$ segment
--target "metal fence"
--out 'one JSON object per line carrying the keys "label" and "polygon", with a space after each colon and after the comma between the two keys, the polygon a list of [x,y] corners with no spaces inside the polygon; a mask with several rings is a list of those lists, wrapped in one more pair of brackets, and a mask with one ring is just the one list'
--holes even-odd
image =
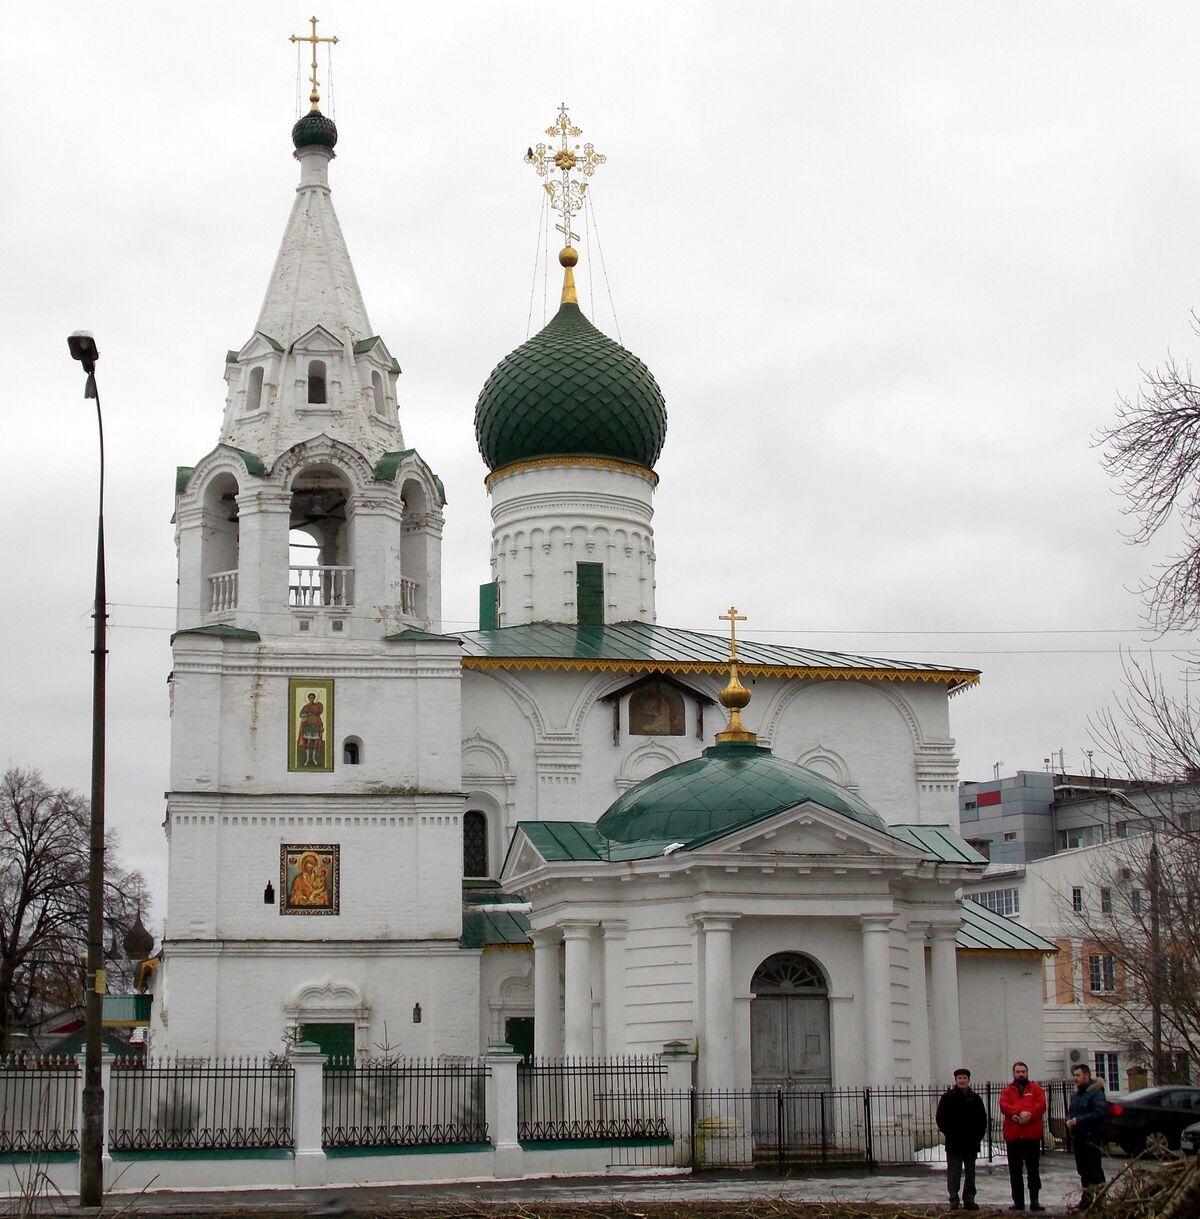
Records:
{"label": "metal fence", "polygon": [[47,1058],[19,1055],[0,1060],[0,1153],[78,1152],[78,1126],[80,1075],[76,1058]]}
{"label": "metal fence", "polygon": [[286,1060],[259,1059],[139,1061],[118,1059],[113,1065],[107,1103],[109,1147],[114,1150],[206,1150],[257,1148],[289,1148],[293,1145],[292,1126],[294,1070]]}
{"label": "metal fence", "polygon": [[667,1068],[655,1058],[540,1058],[518,1067],[517,1124],[521,1142],[558,1142],[583,1140],[670,1139],[671,1133],[662,1099]]}
{"label": "metal fence", "polygon": [[328,1147],[425,1146],[484,1143],[489,1138],[485,1112],[486,1065],[475,1059],[388,1059],[376,1061],[333,1060],[326,1066],[323,1077],[323,1144]]}
{"label": "metal fence", "polygon": [[[545,1063],[539,1075],[544,1089],[555,1079],[563,1081],[553,1097],[561,1115],[538,1124],[527,1121],[519,1106],[519,1135],[522,1141],[562,1142],[583,1137],[610,1145],[613,1166],[670,1166],[700,1170],[753,1165],[776,1165],[782,1170],[822,1165],[907,1165],[944,1159],[942,1137],[936,1126],[936,1109],[944,1088],[900,1086],[838,1089],[778,1088],[664,1091],[652,1073],[626,1081],[623,1088],[595,1086],[619,1073],[621,1064],[613,1063],[607,1076],[593,1064],[568,1072]],[[1063,1145],[1066,1101],[1072,1084],[1058,1081],[1043,1084],[1049,1104],[1044,1140],[1047,1149]],[[978,1089],[992,1118],[980,1156],[992,1159],[1004,1154],[999,1097],[1003,1084],[982,1084]],[[618,1096],[627,1121],[598,1120],[610,1095]]]}

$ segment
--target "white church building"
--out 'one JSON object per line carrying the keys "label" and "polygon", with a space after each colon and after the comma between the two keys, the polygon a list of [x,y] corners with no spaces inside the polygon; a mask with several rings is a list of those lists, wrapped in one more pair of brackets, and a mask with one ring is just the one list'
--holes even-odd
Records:
{"label": "white church building", "polygon": [[[316,104],[291,132],[301,177],[257,321],[226,359],[225,413],[214,449],[177,476],[178,611],[171,672],[172,756],[166,820],[170,857],[165,939],[149,978],[154,1053],[261,1055],[297,1033],[334,1054],[473,1055],[503,1039],[543,1056],[651,1053],[674,1041],[698,1051],[698,1083],[723,1088],[784,1081],[832,1086],[940,1080],[963,1061],[981,1078],[1006,1076],[1013,1056],[1042,1071],[1042,959],[1052,944],[960,896],[985,863],[959,836],[950,696],[977,681],[976,671],[771,645],[663,627],[655,616],[654,466],[667,435],[664,397],[645,363],[592,326],[575,300],[573,248],[564,248],[562,306],[548,326],[499,362],[480,393],[474,418],[492,506],[491,581],[481,589],[479,630],[446,635],[441,624],[442,484],[402,432],[397,363],[371,324],[330,196],[337,130]],[[535,158],[555,180],[568,231],[580,175],[600,161],[563,109]],[[716,616],[727,591],[696,587]]]}

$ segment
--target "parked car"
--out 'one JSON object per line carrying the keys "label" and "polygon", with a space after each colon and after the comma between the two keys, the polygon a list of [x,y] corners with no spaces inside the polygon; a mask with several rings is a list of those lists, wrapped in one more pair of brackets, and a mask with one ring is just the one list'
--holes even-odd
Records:
{"label": "parked car", "polygon": [[1106,1133],[1106,1139],[1119,1145],[1126,1154],[1135,1155],[1147,1150],[1154,1152],[1179,1149],[1184,1128],[1200,1121],[1200,1087],[1178,1086],[1146,1087],[1109,1098]]}
{"label": "parked car", "polygon": [[1186,1127],[1181,1133],[1180,1144],[1182,1150],[1190,1154],[1196,1154],[1200,1149],[1200,1120]]}

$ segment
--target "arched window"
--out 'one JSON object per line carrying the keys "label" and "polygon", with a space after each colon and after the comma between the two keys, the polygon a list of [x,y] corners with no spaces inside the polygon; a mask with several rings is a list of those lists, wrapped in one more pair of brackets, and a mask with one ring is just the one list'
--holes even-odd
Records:
{"label": "arched window", "polygon": [[463,877],[485,877],[489,876],[488,863],[487,819],[485,814],[478,810],[468,810],[463,817]]}
{"label": "arched window", "polygon": [[347,737],[343,744],[343,761],[344,765],[359,765],[361,760],[361,753],[362,743],[357,737]]}
{"label": "arched window", "polygon": [[201,537],[201,570],[205,585],[203,609],[208,612],[227,612],[237,608],[238,600],[239,535],[238,484],[232,474],[222,473],[213,478],[204,492],[203,507],[204,526]]}
{"label": "arched window", "polygon": [[382,377],[378,371],[372,371],[372,389],[376,413],[382,416],[386,414],[386,402]]}
{"label": "arched window", "polygon": [[327,404],[326,377],[326,367],[323,361],[314,360],[309,362],[308,371],[308,385],[307,400],[309,404]]}
{"label": "arched window", "polygon": [[261,401],[264,377],[264,369],[259,365],[250,371],[246,395],[245,408],[248,412],[256,410],[261,406]]}
{"label": "arched window", "polygon": [[751,990],[755,995],[772,994],[826,994],[828,989],[825,977],[819,966],[810,958],[802,954],[793,952],[782,952],[773,955],[760,964],[751,981]]}
{"label": "arched window", "polygon": [[289,539],[289,604],[295,607],[349,607],[353,605],[352,518],[350,507],[351,486],[345,475],[331,465],[308,467],[292,484]]}

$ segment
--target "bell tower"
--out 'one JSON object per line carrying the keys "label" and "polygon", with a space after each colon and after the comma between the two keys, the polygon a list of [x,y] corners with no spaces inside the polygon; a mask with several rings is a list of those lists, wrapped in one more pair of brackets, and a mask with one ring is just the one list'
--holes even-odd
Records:
{"label": "bell tower", "polygon": [[[462,813],[460,735],[460,645],[440,632],[440,546],[445,498],[440,480],[402,436],[398,405],[399,363],[372,328],[332,200],[329,177],[339,133],[319,107],[316,49],[316,20],[311,35],[297,40],[313,46],[311,109],[291,130],[299,183],[254,329],[225,362],[226,397],[217,446],[177,475],[175,523],[179,566],[177,629],[173,637],[171,782],[165,826],[170,845],[167,925],[152,1032],[156,1051],[220,1055],[264,1052],[286,1034],[336,1024],[330,1041],[362,1053],[386,1039],[403,1053],[429,1053],[431,1029],[458,1053],[478,1050],[478,962],[461,946]],[[416,1002],[430,1015],[423,1027],[408,1019]]]}

